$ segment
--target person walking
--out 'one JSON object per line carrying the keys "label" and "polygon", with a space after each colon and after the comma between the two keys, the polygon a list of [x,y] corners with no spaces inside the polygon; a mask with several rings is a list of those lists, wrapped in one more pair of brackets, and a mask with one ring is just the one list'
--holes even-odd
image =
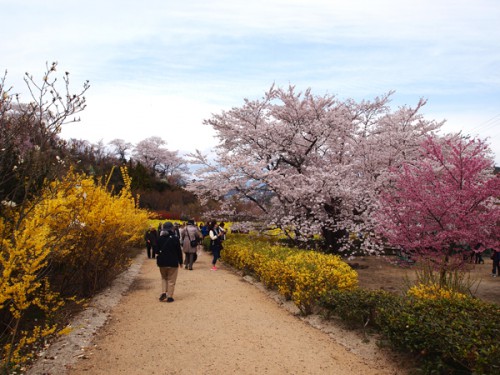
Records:
{"label": "person walking", "polygon": [[181,238],[182,248],[185,255],[185,269],[193,270],[193,263],[194,263],[198,245],[202,239],[202,235],[198,227],[195,225],[194,220],[189,220],[186,226],[181,232]]}
{"label": "person walking", "polygon": [[148,258],[155,258],[156,250],[157,252],[158,240],[158,233],[154,227],[150,226],[146,232],[144,238],[146,243],[147,255]]}
{"label": "person walking", "polygon": [[173,223],[167,222],[163,225],[163,230],[158,240],[157,263],[160,271],[162,286],[162,292],[159,298],[160,302],[175,302],[173,297],[178,273],[178,268],[183,266],[183,257],[179,238],[175,236]]}
{"label": "person walking", "polygon": [[482,257],[482,252],[484,249],[482,243],[477,243],[479,244],[476,244],[473,250],[474,256],[474,263],[477,264],[484,264],[484,261]]}
{"label": "person walking", "polygon": [[178,223],[174,223],[174,233],[179,239],[180,237],[180,224]]}
{"label": "person walking", "polygon": [[220,257],[220,253],[222,249],[222,239],[225,233],[221,231],[217,222],[216,221],[212,221],[209,226],[210,247],[210,251],[212,252],[213,257],[211,270],[215,271],[217,270],[216,263]]}
{"label": "person walking", "polygon": [[219,226],[220,232],[221,230],[223,234],[221,238],[222,241],[226,240],[227,229],[226,231],[225,227],[225,223],[224,222],[220,222]]}
{"label": "person walking", "polygon": [[209,223],[203,223],[205,224],[200,224],[200,230],[202,234],[203,238],[204,239],[207,235],[208,237],[209,232],[208,227],[209,227]]}
{"label": "person walking", "polygon": [[491,249],[492,253],[491,254],[491,258],[493,262],[492,265],[493,266],[492,271],[492,277],[497,277],[498,274],[500,277],[500,249]]}

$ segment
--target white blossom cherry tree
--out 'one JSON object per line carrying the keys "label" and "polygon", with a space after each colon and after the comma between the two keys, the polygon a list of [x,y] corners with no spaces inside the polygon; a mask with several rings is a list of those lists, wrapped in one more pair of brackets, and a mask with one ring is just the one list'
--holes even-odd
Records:
{"label": "white blossom cherry tree", "polygon": [[126,160],[127,153],[133,148],[133,144],[122,139],[112,139],[108,144],[112,149],[113,150],[115,155],[117,155],[120,160],[124,163]]}
{"label": "white blossom cherry tree", "polygon": [[171,151],[166,148],[166,142],[160,137],[156,136],[152,136],[137,143],[132,153],[134,160],[141,163],[153,173],[161,178],[170,179],[175,179],[178,183],[188,171],[186,160],[178,155],[178,151]]}
{"label": "white blossom cherry tree", "polygon": [[392,112],[388,105],[392,92],[371,101],[338,100],[334,95],[315,96],[310,91],[296,92],[294,85],[285,89],[272,86],[262,99],[253,101],[246,99],[241,107],[217,114],[203,123],[216,129],[220,142],[216,150],[216,159],[212,162],[198,151],[192,155],[192,162],[203,166],[197,171],[199,179],[188,185],[188,189],[202,198],[221,199],[225,204],[235,201],[221,198],[230,194],[255,203],[261,210],[261,216],[268,224],[280,227],[291,237],[302,239],[321,233],[333,252],[347,249],[354,240],[365,250],[375,250],[375,243],[370,239],[373,232],[372,212],[376,194],[384,185],[386,168],[416,157],[419,143],[427,135],[440,127],[441,123],[425,120],[419,112],[425,101],[421,100],[415,108],[402,107]]}

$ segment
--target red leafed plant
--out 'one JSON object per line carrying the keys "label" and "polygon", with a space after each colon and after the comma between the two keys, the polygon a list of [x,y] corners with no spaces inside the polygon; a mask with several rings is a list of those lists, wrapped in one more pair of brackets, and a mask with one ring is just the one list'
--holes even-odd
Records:
{"label": "red leafed plant", "polygon": [[465,137],[458,135],[442,137],[429,137],[423,142],[419,161],[404,164],[398,169],[393,171],[390,187],[380,195],[378,218],[378,231],[390,244],[432,261],[441,272],[441,276],[460,265],[464,258],[462,253],[470,246],[471,248],[480,243],[483,249],[490,248],[497,248],[499,244],[500,202],[500,179],[492,173],[494,168],[489,147],[485,141]]}

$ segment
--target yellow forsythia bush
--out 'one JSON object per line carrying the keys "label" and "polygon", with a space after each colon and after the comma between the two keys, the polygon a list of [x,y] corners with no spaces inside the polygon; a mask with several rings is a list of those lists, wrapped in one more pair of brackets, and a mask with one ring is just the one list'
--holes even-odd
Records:
{"label": "yellow forsythia bush", "polygon": [[291,292],[293,301],[303,313],[310,313],[312,308],[318,300],[326,295],[331,289],[342,290],[351,290],[357,287],[358,281],[357,276],[357,272],[337,256],[310,251],[302,251],[289,257],[285,261],[285,267],[288,273],[292,275],[294,282],[294,289],[286,292]]}
{"label": "yellow forsythia bush", "polygon": [[52,240],[50,234],[40,221],[35,218],[25,221],[25,225],[22,229],[14,230],[9,223],[13,223],[18,218],[14,213],[8,221],[0,217],[0,233],[1,237],[0,254],[0,313],[2,328],[0,335],[1,350],[0,371],[7,368],[9,363],[20,363],[28,361],[34,354],[23,349],[41,339],[54,333],[56,326],[50,323],[50,319],[37,325],[33,325],[30,329],[22,330],[22,323],[28,312],[36,310],[40,311],[46,316],[50,317],[63,305],[63,301],[56,292],[52,291],[48,277],[43,275],[43,270],[47,267],[50,248],[47,244]]}
{"label": "yellow forsythia bush", "polygon": [[435,300],[439,299],[456,300],[465,300],[468,296],[462,293],[445,288],[440,286],[436,284],[426,284],[420,283],[413,286],[407,291],[407,296],[425,300]]}
{"label": "yellow forsythia bush", "polygon": [[311,251],[306,251],[285,247],[264,239],[254,236],[232,234],[224,243],[224,249],[222,253],[222,259],[237,268],[254,275],[268,287],[277,290],[285,297],[291,299],[304,314],[309,314],[319,299],[325,295],[331,290],[351,290],[358,286],[357,272],[346,263],[342,261],[340,257]]}
{"label": "yellow forsythia bush", "polygon": [[92,177],[70,172],[63,180],[52,183],[46,191],[43,203],[36,207],[36,215],[45,218],[44,224],[49,228],[51,233],[58,236],[58,240],[52,247],[51,258],[58,275],[64,275],[57,280],[64,293],[70,292],[84,297],[90,295],[107,284],[115,275],[129,265],[130,257],[127,248],[141,239],[148,224],[148,215],[146,211],[139,209],[131,193],[130,186],[131,182],[126,170],[121,168],[125,186],[118,195],[111,195],[104,184],[96,183]]}
{"label": "yellow forsythia bush", "polygon": [[55,334],[56,325],[50,323],[57,310],[64,305],[64,298],[70,298],[74,295],[90,296],[130,263],[130,256],[126,247],[141,239],[147,224],[147,212],[139,209],[131,193],[130,180],[124,168],[122,172],[125,186],[118,195],[112,195],[106,186],[85,175],[70,172],[61,180],[47,183],[40,197],[32,203],[27,215],[21,216],[14,207],[7,217],[0,218],[0,324],[4,327],[0,332],[0,343],[2,351],[0,370],[5,372],[28,360],[34,354],[30,347],[48,335]]}

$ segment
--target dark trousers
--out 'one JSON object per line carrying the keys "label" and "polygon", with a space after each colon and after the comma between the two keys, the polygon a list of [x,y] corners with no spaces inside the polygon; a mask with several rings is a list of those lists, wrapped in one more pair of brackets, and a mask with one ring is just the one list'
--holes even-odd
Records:
{"label": "dark trousers", "polygon": [[193,264],[195,260],[196,253],[185,253],[185,259],[184,263],[186,268],[193,269]]}
{"label": "dark trousers", "polygon": [[500,275],[500,260],[498,259],[493,259],[493,263],[492,274],[497,274],[497,270],[499,275]]}
{"label": "dark trousers", "polygon": [[220,248],[218,247],[214,247],[212,248],[212,252],[213,258],[212,263],[215,267],[215,265],[217,261],[220,257]]}
{"label": "dark trousers", "polygon": [[155,258],[155,254],[156,252],[152,245],[149,243],[146,244],[147,250],[147,257],[150,258]]}

